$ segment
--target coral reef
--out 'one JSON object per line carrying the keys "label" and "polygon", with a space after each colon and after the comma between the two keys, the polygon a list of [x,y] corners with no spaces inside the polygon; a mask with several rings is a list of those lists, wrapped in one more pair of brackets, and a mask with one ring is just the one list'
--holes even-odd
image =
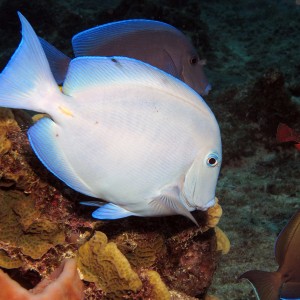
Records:
{"label": "coral reef", "polygon": [[0,270],[0,299],[45,300],[49,299],[62,300],[83,300],[83,285],[78,274],[76,265],[76,261],[74,259],[70,259],[64,261],[59,268],[54,271],[48,278],[42,281],[33,289],[29,291],[20,286],[18,283],[9,278],[9,276]]}

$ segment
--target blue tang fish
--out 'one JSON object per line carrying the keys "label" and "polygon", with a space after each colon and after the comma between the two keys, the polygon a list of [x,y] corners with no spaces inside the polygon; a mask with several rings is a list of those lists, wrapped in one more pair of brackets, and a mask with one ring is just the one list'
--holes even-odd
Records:
{"label": "blue tang fish", "polygon": [[[114,22],[95,27],[79,33],[73,37],[72,42],[75,57],[84,56],[124,56],[134,58],[150,64],[161,69],[182,80],[201,95],[207,95],[211,87],[204,73],[203,67],[206,61],[200,59],[196,50],[186,35],[171,25],[157,21],[141,19],[133,19],[124,21]],[[55,78],[59,84],[63,82],[71,59],[59,51],[45,41],[41,39],[45,51]]]}
{"label": "blue tang fish", "polygon": [[183,82],[157,68],[137,60],[123,57],[77,57],[70,62],[62,90],[58,87],[50,69],[49,64],[38,37],[26,19],[19,13],[22,26],[22,41],[6,67],[0,75],[0,106],[25,109],[46,113],[52,118],[42,118],[27,131],[31,146],[42,163],[54,174],[74,190],[93,197],[106,200],[92,215],[97,219],[115,219],[130,216],[162,216],[178,214],[186,216],[196,223],[190,211],[207,209],[215,203],[215,190],[222,158],[219,126],[212,112],[203,99],[193,90]]}

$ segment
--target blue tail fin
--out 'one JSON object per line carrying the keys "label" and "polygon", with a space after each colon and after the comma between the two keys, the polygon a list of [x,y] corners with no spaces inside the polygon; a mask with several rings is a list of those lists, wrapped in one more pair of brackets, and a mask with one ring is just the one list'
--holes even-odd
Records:
{"label": "blue tail fin", "polygon": [[54,92],[60,93],[52,74],[47,59],[37,36],[30,24],[21,13],[18,13],[22,26],[22,40],[18,48],[13,55],[4,70],[0,75],[0,106],[5,107],[27,109],[35,111],[49,113],[50,101],[49,96],[53,97]]}

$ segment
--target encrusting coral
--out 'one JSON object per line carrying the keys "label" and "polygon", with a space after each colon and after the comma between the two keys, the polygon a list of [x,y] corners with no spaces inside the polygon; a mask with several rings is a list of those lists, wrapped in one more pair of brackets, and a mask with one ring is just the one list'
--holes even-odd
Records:
{"label": "encrusting coral", "polygon": [[115,294],[117,298],[122,296],[125,291],[131,291],[135,292],[142,288],[142,283],[137,274],[132,269],[128,261],[113,242],[108,242],[106,235],[101,232],[96,232],[91,239],[79,248],[78,253],[78,266],[82,275],[84,280],[91,282],[95,282],[103,291],[109,294]]}
{"label": "encrusting coral", "polygon": [[64,243],[65,237],[64,233],[59,226],[43,217],[39,211],[35,209],[33,200],[30,198],[19,192],[11,193],[4,193],[0,191],[1,196],[0,201],[1,210],[0,215],[0,244],[7,244],[21,249],[22,253],[36,259],[41,258],[49,249],[58,244]]}
{"label": "encrusting coral", "polygon": [[229,252],[230,248],[230,242],[228,238],[224,232],[218,227],[216,225],[215,230],[215,231],[217,242],[217,251],[221,251],[223,255],[227,254]]}
{"label": "encrusting coral", "polygon": [[81,281],[77,271],[76,262],[74,259],[69,259],[64,261],[61,266],[52,273],[49,278],[45,279],[38,284],[35,288],[29,291],[22,287],[16,282],[10,278],[7,274],[0,270],[0,299],[32,300],[47,300],[51,299],[60,300],[83,300],[83,284]]}
{"label": "encrusting coral", "polygon": [[215,205],[211,207],[207,210],[207,221],[206,228],[204,229],[215,228],[219,222],[223,212],[222,207],[220,206],[218,198],[216,196],[215,201]]}
{"label": "encrusting coral", "polygon": [[160,233],[156,232],[139,233],[133,232],[126,232],[118,235],[112,239],[118,246],[120,250],[126,257],[132,266],[136,268],[143,267],[149,267],[153,266],[158,259],[166,254],[167,249],[163,237]]}
{"label": "encrusting coral", "polygon": [[23,263],[22,260],[17,257],[13,257],[9,256],[7,252],[1,249],[0,250],[0,267],[7,269],[12,269],[21,267]]}
{"label": "encrusting coral", "polygon": [[148,272],[147,270],[147,275],[149,282],[152,286],[153,287],[151,292],[150,299],[165,300],[169,300],[170,298],[170,294],[166,286],[163,281],[162,281],[160,276],[156,271],[150,270]]}

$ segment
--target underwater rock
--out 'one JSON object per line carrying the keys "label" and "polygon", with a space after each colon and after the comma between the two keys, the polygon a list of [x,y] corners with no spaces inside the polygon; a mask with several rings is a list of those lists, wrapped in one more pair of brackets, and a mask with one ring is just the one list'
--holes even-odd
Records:
{"label": "underwater rock", "polygon": [[45,300],[49,299],[62,300],[83,300],[83,285],[78,274],[76,265],[76,261],[74,259],[70,259],[64,261],[59,268],[54,271],[49,277],[41,282],[33,289],[29,291],[20,286],[17,282],[9,278],[9,276],[0,270],[0,299],[11,299],[34,300]]}
{"label": "underwater rock", "polygon": [[[249,157],[255,154],[262,144],[265,148],[273,151],[278,146],[275,139],[277,128],[280,123],[285,123],[297,128],[300,120],[300,111],[299,106],[293,100],[286,86],[284,75],[277,69],[267,69],[264,74],[248,84],[238,88],[234,88],[226,90],[218,95],[212,105],[217,118],[221,119],[220,126],[222,133],[223,141],[224,159],[222,162],[223,171],[227,164],[233,164],[243,157]],[[225,157],[229,158],[228,162]]]}
{"label": "underwater rock", "polygon": [[244,100],[244,105],[248,106],[245,111],[247,119],[259,124],[259,129],[266,135],[274,137],[278,124],[284,121],[288,118],[289,122],[296,122],[299,118],[300,112],[296,104],[291,101],[291,97],[285,87],[285,79],[283,74],[278,69],[268,69],[262,77],[257,79],[252,88]]}
{"label": "underwater rock", "polygon": [[165,281],[169,288],[181,291],[190,296],[195,296],[199,298],[204,297],[210,284],[215,270],[218,258],[216,248],[216,240],[213,229],[201,234],[195,235],[190,231],[186,231],[176,237],[176,239],[172,238],[169,242],[168,260],[165,263],[160,271],[162,277]]}

